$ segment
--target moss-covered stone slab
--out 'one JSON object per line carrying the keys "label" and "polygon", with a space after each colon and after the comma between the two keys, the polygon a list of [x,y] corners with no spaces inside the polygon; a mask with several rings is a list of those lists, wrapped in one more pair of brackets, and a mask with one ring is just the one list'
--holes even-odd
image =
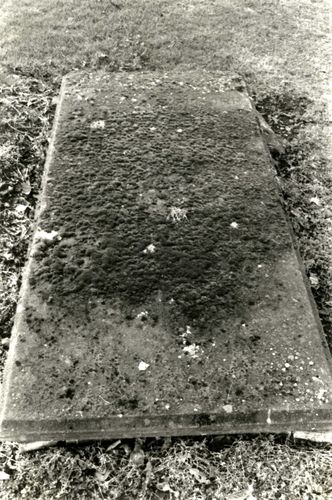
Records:
{"label": "moss-covered stone slab", "polygon": [[251,102],[240,79],[232,75],[199,71],[186,73],[72,74],[64,80],[48,157],[36,229],[24,277],[4,380],[1,438],[16,440],[81,440],[140,436],[221,433],[332,430],[332,388],[331,363],[316,311],[292,242],[291,230],[284,215],[273,170]]}

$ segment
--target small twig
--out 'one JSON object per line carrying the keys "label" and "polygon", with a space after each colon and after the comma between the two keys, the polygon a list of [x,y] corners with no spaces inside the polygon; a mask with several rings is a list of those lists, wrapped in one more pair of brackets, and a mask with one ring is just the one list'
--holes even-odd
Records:
{"label": "small twig", "polygon": [[25,134],[25,131],[20,131],[22,130],[17,129],[8,122],[3,122],[5,126],[6,125],[10,127],[10,128],[19,133],[21,133]]}
{"label": "small twig", "polygon": [[106,400],[100,395],[98,396],[107,404],[112,404],[112,403]]}
{"label": "small twig", "polygon": [[113,6],[119,10],[120,10],[122,6],[118,4],[117,4],[114,2],[110,0],[109,3]]}
{"label": "small twig", "polygon": [[0,226],[2,230],[6,232],[8,234],[12,235],[12,233],[8,230],[10,229],[8,229],[4,226],[1,224]]}

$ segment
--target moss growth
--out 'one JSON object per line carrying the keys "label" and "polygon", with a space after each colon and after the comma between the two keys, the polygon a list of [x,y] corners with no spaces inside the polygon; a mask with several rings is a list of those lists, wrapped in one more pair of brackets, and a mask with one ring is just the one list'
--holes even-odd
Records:
{"label": "moss growth", "polygon": [[[76,104],[76,96],[86,93],[86,87],[71,87],[72,96],[67,99],[48,187],[49,208],[42,214],[41,226],[48,231],[57,230],[62,238],[38,243],[35,254],[36,264],[33,281],[52,283],[51,295],[67,300],[68,294],[93,295],[121,301],[125,308],[137,307],[159,298],[170,305],[172,321],[190,324],[201,329],[233,315],[244,318],[249,305],[259,301],[261,274],[256,267],[263,263],[270,265],[290,248],[290,240],[264,150],[260,149],[260,134],[252,113],[244,109],[231,110],[218,90],[218,78],[195,81],[194,77],[185,82],[165,76],[156,82],[153,74],[130,77],[121,75],[114,79],[111,96],[108,91],[109,80],[101,83],[102,91],[88,96],[90,103]],[[101,117],[104,124],[100,130],[91,128]]]}

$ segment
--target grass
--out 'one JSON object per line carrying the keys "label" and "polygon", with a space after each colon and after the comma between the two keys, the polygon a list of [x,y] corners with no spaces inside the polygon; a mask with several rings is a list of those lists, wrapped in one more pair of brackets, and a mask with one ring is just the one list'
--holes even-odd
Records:
{"label": "grass", "polygon": [[233,500],[260,499],[305,500],[331,498],[332,490],[332,459],[331,452],[323,448],[319,450],[308,447],[294,447],[289,443],[280,443],[272,437],[268,438],[256,438],[236,440],[227,444],[212,439],[198,440],[148,440],[144,443],[125,442],[107,452],[107,445],[98,443],[81,447],[71,445],[59,446],[51,451],[40,450],[31,455],[23,454],[16,448],[5,444],[3,454],[6,452],[7,470],[15,474],[15,481],[6,484],[2,491],[2,498],[13,500],[18,498],[31,499],[113,499],[190,499]]}
{"label": "grass", "polygon": [[[1,60],[0,183],[0,366],[4,363],[31,226],[55,103],[62,76],[72,70],[103,68],[107,71],[126,71],[200,68],[230,70],[242,73],[258,109],[287,144],[285,153],[274,157],[286,209],[290,217],[327,337],[332,346],[332,236],[332,177],[328,147],[330,139],[328,101],[331,52],[329,25],[330,4],[322,0],[130,0],[0,0]],[[67,445],[23,454],[17,445],[3,443],[0,447],[0,469],[11,478],[0,482],[0,496],[5,499],[138,498],[229,499],[325,499],[332,498],[332,449],[327,447],[303,445],[287,440],[261,436],[252,438],[192,440],[188,439],[132,441],[123,441],[107,453],[107,444]]]}
{"label": "grass", "polygon": [[[292,86],[302,93],[315,86],[321,93],[321,82],[325,79],[327,84],[328,57],[324,58],[322,52],[328,33],[328,4],[323,1],[313,2],[306,0],[300,2],[275,0],[259,1],[228,0],[216,1],[191,0],[190,2],[157,0],[135,1],[122,0],[120,9],[113,8],[108,0],[90,1],[67,0],[63,1],[37,1],[23,0],[18,8],[14,1],[5,1],[5,25],[1,50],[2,58],[10,68],[20,69],[26,74],[57,77],[74,68],[94,67],[102,65],[114,70],[121,69],[161,69],[173,67],[194,67],[214,69],[233,69],[244,74],[262,89],[268,87],[278,89],[282,86]],[[299,45],[303,55],[299,57]]]}

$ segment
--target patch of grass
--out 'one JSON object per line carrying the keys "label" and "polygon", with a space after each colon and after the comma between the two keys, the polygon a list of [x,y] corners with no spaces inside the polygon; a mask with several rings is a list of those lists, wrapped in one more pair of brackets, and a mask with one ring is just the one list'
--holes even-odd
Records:
{"label": "patch of grass", "polygon": [[[150,68],[163,69],[176,66],[215,69],[227,69],[239,71],[263,89],[290,85],[306,93],[313,87],[321,89],[321,80],[327,80],[328,64],[327,52],[328,22],[328,4],[324,1],[296,0],[275,0],[261,1],[225,0],[221,2],[214,0],[193,0],[186,2],[175,0],[121,0],[118,10],[107,0],[46,0],[23,0],[18,8],[16,1],[5,1],[5,19],[0,54],[8,67],[23,73],[57,78],[66,72],[78,68],[104,66],[110,70]],[[299,47],[302,54],[299,58]]]}
{"label": "patch of grass", "polygon": [[[8,500],[21,499],[76,499],[85,500],[106,498],[119,499],[187,499],[236,500],[253,498],[260,499],[327,499],[332,492],[332,456],[330,450],[308,447],[295,448],[289,443],[279,443],[271,437],[239,438],[218,450],[216,446],[217,441],[212,438],[206,439],[184,440],[180,439],[166,440],[127,441],[108,451],[106,444],[97,443],[93,445],[59,447],[52,450],[40,450],[31,455],[21,453],[17,446],[6,445],[6,471],[15,478],[2,484],[2,497]],[[3,459],[0,452],[0,464]]]}
{"label": "patch of grass", "polygon": [[[47,145],[47,137],[51,123],[52,115],[52,89],[41,82],[31,78],[23,78],[17,77],[1,85],[0,94],[1,120],[0,125],[0,275],[1,280],[0,295],[0,340],[9,337],[20,283],[20,271],[24,263],[28,243],[31,230],[31,223],[38,194],[40,181]],[[4,358],[7,344],[0,345],[0,359]],[[0,363],[0,373],[4,363]]]}
{"label": "patch of grass", "polygon": [[[329,4],[323,0],[148,0],[20,0],[0,0],[2,13],[1,20],[0,58],[3,68],[0,78],[1,91],[0,188],[0,325],[0,338],[9,337],[20,280],[20,271],[24,261],[54,108],[51,97],[56,96],[63,74],[76,69],[122,71],[204,68],[236,71],[242,74],[259,109],[274,130],[288,142],[285,153],[275,159],[285,205],[293,226],[327,336],[332,340],[331,271],[332,267],[331,208],[332,177],[327,146],[330,140],[326,105],[331,48],[329,40]],[[216,447],[217,440],[184,440],[135,442],[124,442],[108,453],[102,444],[58,447],[26,454],[21,453],[16,445],[3,443],[0,447],[0,469],[8,473],[12,479],[0,482],[0,495],[4,500],[85,498],[246,499],[251,495],[258,499],[327,499],[332,497],[331,448],[300,446],[259,436],[250,440],[240,439]],[[0,367],[7,348],[5,343],[0,348]]]}
{"label": "patch of grass", "polygon": [[276,132],[287,140],[287,146],[284,154],[277,158],[275,164],[284,198],[284,206],[291,222],[313,294],[316,301],[328,343],[332,349],[332,334],[331,295],[332,291],[331,256],[331,250],[332,234],[330,220],[332,213],[332,176],[330,166],[330,154],[327,146],[331,139],[326,108],[321,101],[294,94],[272,94],[256,102],[257,109],[263,113],[266,119]]}

